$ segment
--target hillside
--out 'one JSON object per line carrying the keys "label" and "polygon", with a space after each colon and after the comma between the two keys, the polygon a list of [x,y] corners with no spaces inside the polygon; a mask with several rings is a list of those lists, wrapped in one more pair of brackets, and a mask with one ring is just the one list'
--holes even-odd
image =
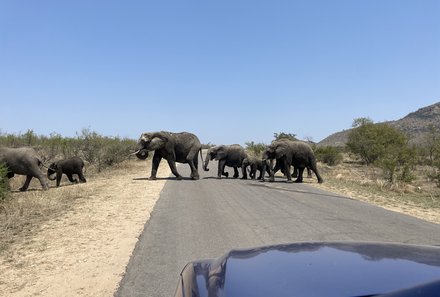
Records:
{"label": "hillside", "polygon": [[[421,108],[418,110],[409,114],[403,118],[395,121],[385,122],[402,131],[407,135],[408,135],[411,143],[423,143],[425,135],[429,132],[430,126],[432,126],[440,130],[440,102],[439,102],[429,106]],[[351,129],[347,129],[333,134],[324,139],[318,143],[318,146],[343,146],[347,141],[348,134]]]}

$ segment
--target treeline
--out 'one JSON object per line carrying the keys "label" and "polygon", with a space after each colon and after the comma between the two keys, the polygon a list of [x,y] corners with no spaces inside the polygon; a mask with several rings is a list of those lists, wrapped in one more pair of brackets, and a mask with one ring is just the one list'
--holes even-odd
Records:
{"label": "treeline", "polygon": [[88,128],[77,132],[75,137],[64,137],[57,133],[53,133],[48,136],[35,134],[33,130],[28,130],[27,132],[18,134],[10,134],[0,133],[0,146],[13,147],[33,147],[42,159],[44,164],[56,159],[63,159],[75,156],[79,156],[89,164],[95,167],[98,172],[105,168],[126,160],[130,153],[134,151],[136,146],[136,141],[128,138],[112,137],[104,136]]}
{"label": "treeline", "polygon": [[[429,166],[433,169],[429,177],[432,180],[440,187],[440,131],[434,127],[430,127],[430,133],[426,134],[425,142],[416,145],[409,143],[409,138],[401,131],[385,123],[376,124],[368,118],[358,118],[353,121],[353,127],[348,136],[348,141],[344,147],[324,146],[318,146],[314,143],[310,141],[306,141],[311,145],[314,150],[317,160],[330,166],[334,166],[340,164],[343,160],[343,155],[347,154],[367,166],[375,166],[382,169],[383,175],[386,180],[392,184],[396,182],[400,182],[409,183],[415,179],[414,173],[415,166]],[[260,155],[267,145],[263,143],[257,143],[253,142],[246,142],[246,149],[253,154]],[[298,140],[295,134],[280,132],[282,133],[274,133],[274,140],[285,138],[293,140]]]}

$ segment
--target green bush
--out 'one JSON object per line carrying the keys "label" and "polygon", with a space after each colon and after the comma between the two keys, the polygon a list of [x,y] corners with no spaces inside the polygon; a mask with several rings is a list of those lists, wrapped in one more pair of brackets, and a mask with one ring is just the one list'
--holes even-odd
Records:
{"label": "green bush", "polygon": [[88,163],[95,166],[99,172],[106,167],[114,165],[126,160],[131,152],[134,152],[136,145],[136,141],[124,138],[103,136],[87,128],[81,131],[76,137],[64,137],[56,133],[51,133],[49,136],[37,135],[31,130],[23,134],[0,134],[0,146],[17,147],[30,146],[35,148],[45,164],[57,159],[63,159],[75,156],[81,157]]}
{"label": "green bush", "polygon": [[245,149],[252,154],[256,156],[261,156],[262,153],[266,147],[266,144],[262,143],[256,143],[253,141],[249,142],[247,142],[245,143],[246,147]]}
{"label": "green bush", "polygon": [[292,140],[294,141],[299,140],[296,138],[296,134],[281,132],[279,133],[274,133],[274,136],[275,140],[286,139]]}
{"label": "green bush", "polygon": [[403,133],[387,124],[375,124],[367,119],[355,119],[354,124],[355,128],[349,133],[348,138],[347,147],[349,151],[360,156],[363,161],[368,165],[373,164],[382,168],[386,179],[392,183],[397,180],[406,181],[410,181],[414,178],[411,173],[416,160],[416,156],[415,149],[409,147],[407,139]]}
{"label": "green bush", "polygon": [[326,146],[324,147],[318,147],[315,151],[315,155],[318,161],[320,161],[328,165],[333,166],[334,166],[342,162],[343,158],[342,153],[340,148],[338,148],[330,146]]}

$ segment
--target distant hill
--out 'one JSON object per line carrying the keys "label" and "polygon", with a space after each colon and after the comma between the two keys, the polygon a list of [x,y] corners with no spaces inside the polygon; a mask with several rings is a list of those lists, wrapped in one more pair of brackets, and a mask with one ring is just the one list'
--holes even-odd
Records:
{"label": "distant hill", "polygon": [[[422,143],[426,134],[429,132],[429,127],[433,126],[440,130],[440,102],[434,104],[420,109],[407,115],[404,118],[394,121],[385,122],[405,133],[409,138],[411,143]],[[351,129],[348,129],[332,134],[318,143],[318,146],[344,146],[347,141],[348,134]]]}

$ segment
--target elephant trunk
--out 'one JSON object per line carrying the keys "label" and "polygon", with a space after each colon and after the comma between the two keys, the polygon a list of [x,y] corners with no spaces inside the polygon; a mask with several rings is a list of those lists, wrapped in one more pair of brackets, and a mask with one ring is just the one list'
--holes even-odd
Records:
{"label": "elephant trunk", "polygon": [[48,179],[52,181],[56,179],[56,175],[55,174],[56,172],[49,169],[48,168],[47,177]]}
{"label": "elephant trunk", "polygon": [[207,156],[205,158],[205,164],[204,162],[203,167],[204,171],[209,171],[208,165],[209,163],[210,157],[208,153]]}
{"label": "elephant trunk", "polygon": [[134,155],[139,159],[144,160],[148,158],[148,151],[145,149],[140,149],[130,155]]}

